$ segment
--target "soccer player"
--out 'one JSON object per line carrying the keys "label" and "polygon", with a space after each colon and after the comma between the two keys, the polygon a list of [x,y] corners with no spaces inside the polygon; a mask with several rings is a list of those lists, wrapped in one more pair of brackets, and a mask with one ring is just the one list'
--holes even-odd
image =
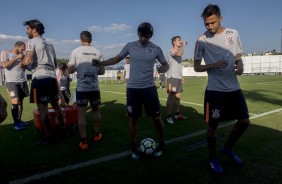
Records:
{"label": "soccer player", "polygon": [[125,84],[127,85],[130,75],[130,58],[128,55],[126,58],[126,62],[124,66],[124,73],[123,73],[125,80]]}
{"label": "soccer player", "polygon": [[14,121],[14,129],[17,130],[22,130],[29,124],[27,123],[22,121],[21,119],[23,108],[23,101],[25,97],[29,96],[29,92],[25,73],[25,69],[20,67],[24,56],[25,47],[25,43],[21,41],[17,41],[13,49],[9,51],[2,51],[1,61],[5,69],[6,83],[7,90],[12,104],[11,111],[12,116]]}
{"label": "soccer player", "polygon": [[182,69],[182,56],[184,52],[186,44],[186,41],[182,40],[180,36],[174,36],[171,40],[173,47],[170,51],[168,58],[169,68],[169,69],[167,73],[167,92],[168,94],[166,106],[167,116],[167,122],[171,124],[175,123],[174,122],[172,118],[172,109],[174,105],[175,107],[175,119],[179,120],[183,120],[188,118],[181,114],[180,113],[180,100],[181,92],[183,92],[182,85],[184,81]]}
{"label": "soccer player", "polygon": [[169,66],[166,60],[160,47],[149,41],[153,35],[153,28],[151,24],[146,22],[140,24],[137,30],[139,40],[127,43],[122,50],[118,55],[105,61],[101,62],[98,60],[93,60],[93,64],[103,66],[112,65],[118,63],[122,60],[129,55],[130,57],[130,75],[127,86],[127,103],[126,107],[129,118],[129,125],[131,145],[131,158],[138,160],[140,156],[137,150],[137,144],[136,140],[137,134],[137,122],[142,113],[142,106],[143,106],[148,116],[152,117],[154,123],[159,137],[159,145],[153,155],[157,157],[162,155],[165,143],[164,136],[164,125],[160,115],[160,104],[156,87],[154,81],[153,73],[155,61],[156,59],[160,62],[162,66],[158,68],[159,72],[165,72],[168,70]]}
{"label": "soccer player", "polygon": [[59,67],[59,69],[56,73],[58,84],[59,82],[60,90],[61,102],[61,106],[69,105],[69,103],[71,96],[70,89],[70,85],[71,79],[68,72],[68,65],[64,63]]}
{"label": "soccer player", "polygon": [[45,33],[45,29],[42,23],[38,20],[30,20],[23,23],[26,27],[26,32],[29,38],[27,45],[26,55],[23,60],[22,65],[23,68],[29,65],[29,68],[33,71],[32,77],[30,97],[30,103],[36,103],[38,108],[43,126],[43,133],[42,138],[38,142],[39,145],[46,146],[51,145],[55,142],[50,125],[50,119],[48,113],[48,103],[51,104],[55,111],[60,124],[64,124],[63,117],[63,113],[61,109],[58,104],[58,84],[56,78],[55,69],[57,65],[55,51],[51,43],[41,36]]}
{"label": "soccer player", "polygon": [[80,34],[80,39],[82,46],[79,47],[73,50],[70,56],[68,67],[69,73],[77,72],[77,77],[76,100],[76,104],[78,108],[78,125],[81,138],[79,145],[80,150],[87,150],[89,146],[88,144],[86,132],[86,114],[88,102],[89,102],[93,112],[94,134],[93,140],[97,142],[101,140],[102,136],[100,132],[101,117],[100,112],[99,105],[101,104],[99,84],[98,79],[98,75],[103,75],[105,72],[104,67],[92,66],[92,59],[102,60],[102,56],[101,52],[95,48],[90,46],[92,40],[92,36],[90,32],[86,31],[82,31]]}
{"label": "soccer player", "polygon": [[[220,149],[221,153],[226,154],[235,164],[241,164],[241,159],[233,151],[233,146],[250,124],[247,105],[238,81],[237,76],[243,74],[243,65],[241,57],[242,50],[240,38],[237,30],[226,28],[221,25],[222,19],[220,9],[217,5],[209,4],[204,10],[202,14],[204,24],[207,30],[204,34],[199,37],[195,45],[194,60],[194,71],[199,72],[208,71],[208,81],[205,93],[204,111],[205,120],[208,125],[207,132],[207,137],[210,159],[210,166],[213,171],[217,173],[224,173],[216,155],[216,132],[219,122],[235,119],[237,120],[225,145]],[[205,62],[205,65],[201,64],[203,58]]]}

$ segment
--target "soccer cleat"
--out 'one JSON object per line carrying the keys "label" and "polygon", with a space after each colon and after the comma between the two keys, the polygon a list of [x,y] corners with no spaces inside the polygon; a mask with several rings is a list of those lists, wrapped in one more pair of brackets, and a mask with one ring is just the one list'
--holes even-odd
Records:
{"label": "soccer cleat", "polygon": [[17,130],[22,130],[26,128],[19,123],[15,123],[17,124],[14,124],[14,129]]}
{"label": "soccer cleat", "polygon": [[174,122],[172,118],[173,117],[169,117],[168,116],[167,121],[169,124],[173,124]]}
{"label": "soccer cleat", "polygon": [[227,149],[223,147],[219,149],[221,150],[219,151],[223,154],[224,154],[230,158],[233,162],[239,165],[243,163],[242,162],[240,158],[231,150]]}
{"label": "soccer cleat", "polygon": [[217,173],[220,174],[224,173],[223,172],[223,170],[218,160],[219,159],[212,159],[211,161],[210,159],[210,164],[209,164],[212,170]]}
{"label": "soccer cleat", "polygon": [[179,115],[175,115],[175,119],[180,120],[186,120],[188,118],[180,114]]}
{"label": "soccer cleat", "polygon": [[140,158],[140,154],[137,152],[132,151],[131,154],[131,158],[135,160],[139,160]]}
{"label": "soccer cleat", "polygon": [[163,152],[163,146],[161,146],[159,145],[153,153],[154,158],[155,157],[159,157],[162,156]]}
{"label": "soccer cleat", "polygon": [[79,144],[80,151],[81,150],[87,150],[88,149],[88,145],[87,141],[83,142],[82,140]]}
{"label": "soccer cleat", "polygon": [[136,144],[132,144],[131,147],[131,158],[135,160],[139,160],[140,158],[140,154],[138,152],[137,145]]}
{"label": "soccer cleat", "polygon": [[101,140],[102,136],[102,134],[101,133],[97,133],[95,131],[94,135],[94,138],[93,138],[95,142],[97,142]]}
{"label": "soccer cleat", "polygon": [[21,121],[20,120],[19,124],[24,127],[30,125],[28,123]]}

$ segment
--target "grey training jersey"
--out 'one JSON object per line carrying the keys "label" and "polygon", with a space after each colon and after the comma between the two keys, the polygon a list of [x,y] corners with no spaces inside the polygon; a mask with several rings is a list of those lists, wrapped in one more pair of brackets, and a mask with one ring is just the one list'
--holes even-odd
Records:
{"label": "grey training jersey", "polygon": [[220,91],[225,92],[229,92],[234,91],[240,89],[239,83],[237,79],[237,76],[235,72],[235,66],[234,68],[235,63],[236,55],[242,53],[242,49],[239,35],[237,31],[233,29],[225,28],[224,32],[218,34],[212,35],[208,32],[204,33],[203,35],[199,37],[196,43],[194,56],[194,60],[201,61],[203,57],[206,64],[210,64],[215,63],[220,60],[224,60],[228,61],[228,65],[223,68],[211,69],[208,71],[208,79],[207,90]]}
{"label": "grey training jersey", "polygon": [[168,58],[169,69],[167,73],[167,78],[173,78],[182,79],[182,66],[181,61],[182,63],[182,57],[180,56],[176,56],[174,51],[173,50],[172,48],[169,53]]}
{"label": "grey training jersey", "polygon": [[77,91],[99,91],[98,75],[99,67],[95,66],[92,66],[92,59],[102,60],[102,55],[100,51],[93,47],[89,46],[82,46],[73,50],[70,57],[69,61],[69,65],[73,65],[76,69],[77,73]]}
{"label": "grey training jersey", "polygon": [[145,46],[141,45],[138,41],[133,41],[135,42],[131,42],[127,43],[119,54],[120,57],[125,58],[128,54],[130,57],[130,76],[127,84],[127,88],[145,88],[153,86],[155,86],[153,75],[154,70],[154,66],[156,59],[161,63],[163,63],[167,62],[161,49],[161,48],[154,44],[150,42],[149,44]]}
{"label": "grey training jersey", "polygon": [[29,67],[32,71],[33,73],[32,78],[42,79],[45,78],[56,78],[55,69],[55,63],[56,58],[55,51],[51,43],[45,39],[41,37],[35,37],[31,39],[30,39],[27,44],[27,51],[33,51],[34,55],[33,61]]}
{"label": "grey training jersey", "polygon": [[[26,80],[26,76],[23,68],[19,67],[19,63],[23,60],[19,59],[13,63],[9,68],[5,68],[5,72],[6,82],[25,82]],[[12,60],[13,58],[17,56],[16,54],[11,52],[12,51],[2,51],[1,56],[1,62]]]}

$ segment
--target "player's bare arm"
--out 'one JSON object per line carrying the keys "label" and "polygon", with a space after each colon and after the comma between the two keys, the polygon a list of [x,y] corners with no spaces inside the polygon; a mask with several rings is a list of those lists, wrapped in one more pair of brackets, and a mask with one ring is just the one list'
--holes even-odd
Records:
{"label": "player's bare arm", "polygon": [[160,62],[162,66],[161,66],[157,69],[158,73],[163,73],[167,72],[169,68],[169,64],[165,61],[166,62]]}
{"label": "player's bare arm", "polygon": [[104,75],[105,73],[105,67],[103,66],[99,66],[98,75]]}
{"label": "player's bare arm", "polygon": [[183,55],[185,47],[186,47],[187,42],[184,40],[182,42],[181,40],[181,45],[182,45],[180,49],[176,51],[173,51],[176,53],[174,55],[181,57]]}
{"label": "player's bare arm", "polygon": [[242,75],[244,70],[243,66],[242,57],[241,59],[241,54],[237,54],[236,56],[235,65],[235,71],[237,75]]}
{"label": "player's bare arm", "polygon": [[75,66],[73,65],[68,65],[68,72],[71,74],[75,72],[76,70]]}
{"label": "player's bare arm", "polygon": [[121,57],[117,55],[117,56],[114,57],[109,59],[102,62],[100,60],[94,59],[92,61],[92,65],[95,66],[104,66],[113,65],[119,63],[120,61],[124,59],[124,58]]}
{"label": "player's bare arm", "polygon": [[27,66],[32,63],[33,59],[34,53],[33,51],[28,51],[27,50],[26,55],[23,60],[22,63],[22,67]]}
{"label": "player's bare arm", "polygon": [[10,68],[13,64],[15,62],[19,59],[23,59],[24,55],[23,53],[20,53],[14,57],[10,60],[3,61],[2,63],[4,68]]}
{"label": "player's bare arm", "polygon": [[228,64],[229,63],[225,60],[220,60],[215,63],[205,65],[201,65],[201,61],[199,60],[195,60],[194,63],[194,70],[197,72],[203,72],[207,71],[211,69],[222,68],[226,67]]}

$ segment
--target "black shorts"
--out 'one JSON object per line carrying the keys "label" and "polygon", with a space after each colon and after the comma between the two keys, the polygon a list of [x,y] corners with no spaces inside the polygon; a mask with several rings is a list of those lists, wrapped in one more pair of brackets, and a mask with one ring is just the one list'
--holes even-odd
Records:
{"label": "black shorts", "polygon": [[91,106],[93,108],[95,108],[101,104],[101,102],[100,91],[90,91],[86,92],[76,91],[76,102],[78,107],[86,107],[88,104],[89,101]]}
{"label": "black shorts", "polygon": [[156,117],[160,116],[160,102],[159,100],[157,91],[156,86],[145,88],[140,89],[132,88],[127,88],[127,114],[129,117],[136,118],[140,117],[142,114],[142,107],[144,104],[145,113],[146,111],[147,116]]}
{"label": "black shorts", "polygon": [[29,96],[29,92],[27,82],[7,82],[6,85],[9,95],[9,96],[11,99],[14,98],[18,98],[23,99],[25,97]]}
{"label": "black shorts", "polygon": [[206,123],[215,122],[219,122],[236,119],[239,120],[243,119],[247,119],[249,118],[248,109],[245,99],[245,98],[241,90],[239,90],[232,92],[222,92],[205,90],[204,114],[205,120]]}
{"label": "black shorts", "polygon": [[38,103],[47,104],[50,102],[55,102],[59,100],[58,91],[58,87],[57,80],[54,78],[50,78],[38,79],[34,78],[31,83],[30,102],[31,103]]}
{"label": "black shorts", "polygon": [[167,81],[167,92],[172,94],[179,93],[183,92],[182,83],[182,79],[174,78],[170,77],[172,78],[168,78]]}

